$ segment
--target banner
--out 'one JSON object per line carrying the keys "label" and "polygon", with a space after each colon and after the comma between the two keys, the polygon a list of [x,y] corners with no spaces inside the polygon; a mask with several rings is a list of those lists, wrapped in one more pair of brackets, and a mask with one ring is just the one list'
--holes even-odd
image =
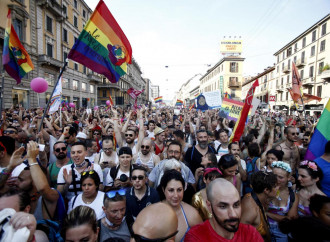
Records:
{"label": "banner", "polygon": [[221,40],[220,51],[220,52],[224,54],[225,53],[241,53],[242,51],[242,40],[228,39],[223,39],[225,40]]}
{"label": "banner", "polygon": [[204,110],[211,109],[220,108],[222,103],[222,99],[221,96],[220,91],[215,91],[211,92],[204,92],[199,95],[196,100],[196,109]]}
{"label": "banner", "polygon": [[222,103],[219,114],[220,117],[227,118],[227,119],[237,121],[238,118],[243,107],[244,103],[242,102],[226,98],[224,98],[222,102]]}

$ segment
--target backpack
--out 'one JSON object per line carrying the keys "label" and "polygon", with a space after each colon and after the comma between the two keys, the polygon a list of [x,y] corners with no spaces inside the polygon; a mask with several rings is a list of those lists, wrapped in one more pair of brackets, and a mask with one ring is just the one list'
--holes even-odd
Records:
{"label": "backpack", "polygon": [[251,184],[251,177],[255,172],[259,171],[258,166],[257,168],[256,162],[259,158],[260,157],[255,157],[252,159],[248,157],[246,160],[246,167],[247,177],[246,181],[243,182],[243,195],[244,195],[251,192],[252,191]]}
{"label": "backpack", "polygon": [[50,220],[46,220],[45,219],[41,220],[38,220],[37,223],[37,228],[38,230],[42,230],[47,236],[50,242],[62,242],[64,241],[60,233],[61,232],[60,225],[56,222]]}
{"label": "backpack", "polygon": [[43,198],[42,197],[42,202],[45,208],[46,212],[51,219],[52,221],[56,221],[59,224],[60,228],[66,216],[66,212],[65,203],[63,198],[61,194],[57,189],[56,191],[58,192],[59,196],[58,201],[57,199],[56,211],[55,209],[54,217],[51,216],[45,202]]}

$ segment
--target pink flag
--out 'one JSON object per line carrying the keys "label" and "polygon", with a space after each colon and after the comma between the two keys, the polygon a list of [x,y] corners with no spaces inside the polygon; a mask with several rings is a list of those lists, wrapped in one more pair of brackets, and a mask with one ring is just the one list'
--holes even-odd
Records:
{"label": "pink flag", "polygon": [[300,97],[301,99],[301,93],[300,89],[302,85],[302,83],[297,69],[293,61],[292,64],[292,88],[290,93],[292,97],[292,98],[296,103]]}
{"label": "pink flag", "polygon": [[137,90],[133,88],[129,88],[127,91],[128,95],[130,95],[130,97],[131,97],[135,100],[134,103],[134,107],[136,110],[137,106],[137,98],[144,90],[145,89],[139,90]]}

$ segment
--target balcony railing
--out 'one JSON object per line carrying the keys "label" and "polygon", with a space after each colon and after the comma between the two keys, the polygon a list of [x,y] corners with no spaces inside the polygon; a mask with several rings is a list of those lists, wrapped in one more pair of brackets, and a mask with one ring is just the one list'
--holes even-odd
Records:
{"label": "balcony railing", "polygon": [[229,81],[229,87],[240,87],[240,82],[238,81]]}
{"label": "balcony railing", "polygon": [[90,72],[87,74],[87,78],[88,77],[90,81],[101,82],[102,80],[103,79],[99,76],[95,74],[93,73],[95,72]]}
{"label": "balcony railing", "polygon": [[116,83],[110,83],[106,82],[108,83],[101,83],[97,84],[98,88],[113,88],[120,89],[119,83],[118,82]]}
{"label": "balcony railing", "polygon": [[285,67],[284,65],[283,73],[288,73],[292,70],[290,70],[290,66],[286,65]]}
{"label": "balcony railing", "polygon": [[46,55],[39,55],[38,58],[38,64],[43,65],[48,65],[53,66],[57,68],[61,68],[63,66],[63,62],[55,59]]}
{"label": "balcony railing", "polygon": [[307,87],[308,86],[313,86],[314,84],[314,78],[312,77],[308,77],[310,78],[307,78],[303,80],[302,81],[302,85]]}
{"label": "balcony railing", "polygon": [[298,67],[302,67],[306,65],[306,59],[304,58],[301,59],[301,58],[297,60],[296,63],[297,68]]}
{"label": "balcony railing", "polygon": [[322,70],[321,77],[321,78],[325,80],[326,81],[330,81],[330,70],[324,70],[323,72]]}
{"label": "balcony railing", "polygon": [[61,21],[66,17],[64,13],[62,13],[62,8],[61,4],[60,4],[55,0],[36,0],[37,5],[38,5],[45,8],[49,11],[54,14],[58,21]]}

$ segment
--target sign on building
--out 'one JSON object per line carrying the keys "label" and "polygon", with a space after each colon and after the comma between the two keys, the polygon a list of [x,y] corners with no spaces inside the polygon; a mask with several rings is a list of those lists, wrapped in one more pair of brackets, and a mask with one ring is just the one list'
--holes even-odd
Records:
{"label": "sign on building", "polygon": [[229,53],[242,53],[242,40],[236,39],[225,39],[221,41],[220,47],[220,51],[222,54]]}
{"label": "sign on building", "polygon": [[269,101],[271,102],[275,102],[275,98],[276,100],[275,96],[269,96]]}

